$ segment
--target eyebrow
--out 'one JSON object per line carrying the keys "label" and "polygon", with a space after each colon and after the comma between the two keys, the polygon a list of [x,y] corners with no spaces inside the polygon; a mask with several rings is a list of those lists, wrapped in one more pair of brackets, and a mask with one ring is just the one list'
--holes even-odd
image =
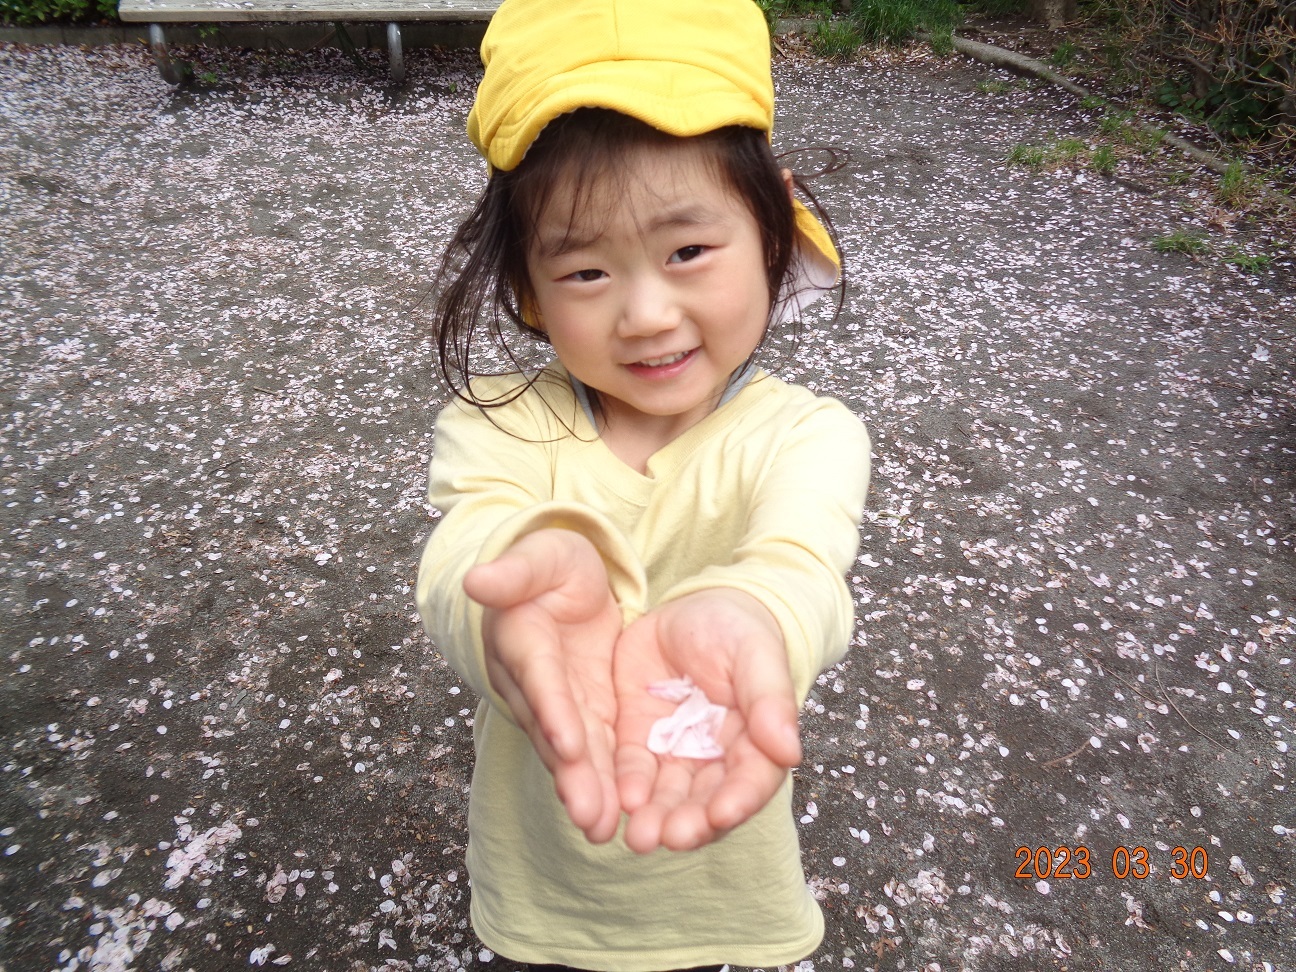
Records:
{"label": "eyebrow", "polygon": [[[713,225],[726,221],[724,216],[704,206],[685,205],[656,215],[640,230],[645,234],[652,234],[665,229],[685,228],[704,225]],[[571,226],[566,231],[541,235],[538,247],[540,255],[547,259],[555,259],[593,246],[602,236],[602,232],[581,233]]]}

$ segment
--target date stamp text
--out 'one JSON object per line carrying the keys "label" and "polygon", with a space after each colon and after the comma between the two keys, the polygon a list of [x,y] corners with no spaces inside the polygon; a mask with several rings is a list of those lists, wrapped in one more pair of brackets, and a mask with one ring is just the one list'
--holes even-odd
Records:
{"label": "date stamp text", "polygon": [[[1108,863],[1111,875],[1119,880],[1144,880],[1160,870],[1177,880],[1204,879],[1208,873],[1209,859],[1207,851],[1201,845],[1190,848],[1176,846],[1170,850],[1168,856],[1152,853],[1145,846],[1127,847],[1119,844],[1113,850]],[[1020,879],[1040,880],[1089,879],[1101,865],[1087,846],[1030,847],[1022,845],[1015,850],[1015,857],[1018,863],[1014,876]]]}

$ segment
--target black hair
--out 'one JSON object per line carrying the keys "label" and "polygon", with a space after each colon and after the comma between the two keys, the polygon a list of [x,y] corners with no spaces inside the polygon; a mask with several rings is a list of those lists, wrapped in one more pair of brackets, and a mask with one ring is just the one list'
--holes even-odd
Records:
{"label": "black hair", "polygon": [[[683,141],[634,118],[608,109],[584,108],[550,121],[515,170],[494,172],[475,207],[453,236],[437,274],[434,324],[440,372],[449,391],[481,407],[505,404],[530,387],[528,381],[516,386],[502,399],[483,401],[472,395],[469,379],[486,373],[527,373],[535,355],[516,349],[511,337],[520,332],[545,345],[548,340],[527,311],[533,302],[526,257],[537,224],[558,187],[572,185],[571,204],[573,220],[598,186],[606,192],[607,179],[629,179],[625,158],[642,149],[667,146]],[[772,318],[791,295],[795,268],[795,216],[782,171],[763,131],[733,125],[686,139],[702,151],[702,157],[748,207],[757,224],[764,252]],[[475,371],[474,356],[490,348],[508,362],[502,372]],[[831,225],[806,187],[793,180],[831,231]],[[801,332],[799,317],[790,322],[794,349]],[[844,287],[839,280],[837,306],[839,311]]]}

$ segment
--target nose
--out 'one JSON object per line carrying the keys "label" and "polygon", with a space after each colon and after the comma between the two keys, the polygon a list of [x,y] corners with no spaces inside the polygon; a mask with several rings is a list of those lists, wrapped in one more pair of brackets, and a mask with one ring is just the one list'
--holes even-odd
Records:
{"label": "nose", "polygon": [[618,325],[618,336],[629,339],[651,337],[679,326],[684,314],[674,290],[669,283],[655,274],[637,274],[627,285]]}

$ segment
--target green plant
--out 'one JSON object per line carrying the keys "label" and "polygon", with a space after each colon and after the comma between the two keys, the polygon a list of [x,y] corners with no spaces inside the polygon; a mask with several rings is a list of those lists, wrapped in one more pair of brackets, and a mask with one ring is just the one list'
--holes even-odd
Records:
{"label": "green plant", "polygon": [[1064,40],[1052,53],[1049,58],[1049,62],[1055,66],[1060,68],[1064,68],[1071,64],[1075,59],[1077,51],[1076,46],[1069,40]]}
{"label": "green plant", "polygon": [[[815,22],[810,32],[810,46],[817,55],[834,58],[847,57],[865,43],[902,44],[926,32],[934,51],[944,54],[953,50],[953,30],[962,23],[962,8],[957,0],[856,0],[844,5],[849,11],[845,17],[834,16],[835,4],[830,0],[756,0],[772,29],[780,17],[797,16],[814,18]],[[1006,11],[1019,9],[1026,0],[981,0],[982,6],[992,6]]]}
{"label": "green plant", "polygon": [[810,35],[810,45],[813,52],[820,57],[835,59],[845,59],[855,54],[863,43],[863,39],[854,23],[848,20],[831,19],[817,21]]}
{"label": "green plant", "polygon": [[1090,9],[1105,20],[1124,51],[1124,59],[1140,86],[1164,105],[1209,124],[1223,136],[1247,142],[1259,142],[1289,159],[1296,157],[1296,65],[1291,56],[1296,47],[1296,7],[1288,0],[1104,0]]}
{"label": "green plant", "polygon": [[1272,261],[1270,256],[1262,254],[1247,254],[1238,247],[1233,247],[1232,251],[1224,257],[1224,262],[1237,267],[1241,271],[1249,273],[1257,273],[1267,269]]}
{"label": "green plant", "polygon": [[53,21],[72,21],[95,20],[107,18],[116,19],[117,0],[0,0],[0,22],[22,26]]}
{"label": "green plant", "polygon": [[1216,193],[1218,199],[1226,205],[1235,207],[1244,205],[1252,200],[1257,194],[1262,184],[1260,178],[1247,173],[1241,162],[1235,161],[1230,163],[1220,178]]}
{"label": "green plant", "polygon": [[1132,115],[1128,112],[1119,111],[1105,114],[1099,123],[1099,131],[1103,134],[1111,136],[1123,136],[1128,130],[1126,123]]}
{"label": "green plant", "polygon": [[850,16],[857,26],[864,41],[877,43],[900,44],[923,32],[947,35],[962,22],[962,11],[956,0],[853,0]]}
{"label": "green plant", "polygon": [[1135,125],[1129,125],[1120,129],[1116,136],[1125,144],[1142,152],[1151,152],[1164,141],[1166,134],[1164,130],[1156,128],[1145,128]]}
{"label": "green plant", "polygon": [[1162,129],[1158,128],[1146,129],[1140,128],[1135,131],[1135,137],[1133,143],[1146,150],[1149,150],[1158,146],[1165,140],[1167,133]]}
{"label": "green plant", "polygon": [[778,9],[781,16],[828,17],[832,15],[834,4],[829,0],[772,0],[773,5]]}
{"label": "green plant", "polygon": [[1117,164],[1117,154],[1111,145],[1100,145],[1093,152],[1090,158],[1090,165],[1094,170],[1106,175],[1114,172]]}
{"label": "green plant", "polygon": [[1209,252],[1209,246],[1205,238],[1199,234],[1184,230],[1176,230],[1152,239],[1152,246],[1159,253],[1179,253],[1194,256]]}
{"label": "green plant", "polygon": [[1021,165],[1034,170],[1042,169],[1045,165],[1047,160],[1047,153],[1043,147],[1034,145],[1018,144],[1010,150],[1008,157],[1010,163]]}
{"label": "green plant", "polygon": [[755,0],[758,6],[764,14],[771,33],[773,33],[780,18],[791,17],[809,17],[826,19],[832,16],[832,3],[827,0]]}
{"label": "green plant", "polygon": [[1009,91],[1011,87],[1009,83],[999,80],[990,80],[980,82],[976,85],[976,89],[980,92],[986,94],[1003,94]]}
{"label": "green plant", "polygon": [[1029,7],[1029,0],[974,0],[969,6],[975,11],[993,17],[1002,17],[1026,13]]}
{"label": "green plant", "polygon": [[217,84],[219,81],[219,76],[213,71],[206,71],[196,76],[201,81],[208,84]]}
{"label": "green plant", "polygon": [[1099,132],[1105,135],[1114,137],[1128,145],[1145,151],[1154,148],[1162,142],[1166,133],[1158,129],[1149,131],[1131,123],[1135,116],[1132,112],[1124,111],[1107,113],[1099,122]]}
{"label": "green plant", "polygon": [[1100,157],[1100,171],[1108,171],[1115,166],[1115,152],[1108,146],[1104,146],[1106,153],[1100,155],[1101,149],[1092,152],[1086,143],[1077,139],[1062,139],[1050,145],[1036,145],[1018,144],[1011,149],[1007,158],[1008,163],[1019,165],[1038,171],[1048,167],[1092,163],[1093,158]]}
{"label": "green plant", "polygon": [[1105,107],[1106,101],[1102,98],[1091,95],[1085,95],[1080,102],[1080,108],[1087,110],[1100,110]]}
{"label": "green plant", "polygon": [[1083,155],[1087,155],[1088,149],[1084,142],[1074,139],[1063,139],[1054,146],[1050,154],[1053,161],[1060,163],[1070,162]]}
{"label": "green plant", "polygon": [[776,4],[768,0],[755,0],[758,7],[762,12],[765,18],[769,32],[773,35],[777,27],[777,22],[779,15],[776,8]]}
{"label": "green plant", "polygon": [[1129,45],[1117,34],[1108,34],[1099,47],[1098,58],[1109,75],[1124,74],[1128,69]]}

